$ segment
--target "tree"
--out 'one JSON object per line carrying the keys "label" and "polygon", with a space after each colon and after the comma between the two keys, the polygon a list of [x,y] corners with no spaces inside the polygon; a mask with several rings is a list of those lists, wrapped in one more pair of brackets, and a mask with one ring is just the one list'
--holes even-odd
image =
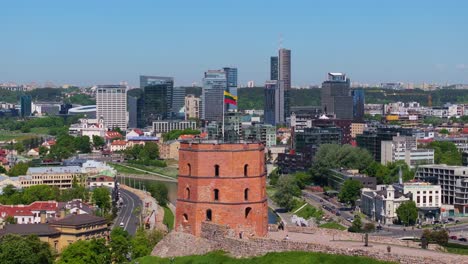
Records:
{"label": "tree", "polygon": [[300,196],[301,192],[298,186],[294,177],[290,175],[286,175],[279,178],[277,186],[277,190],[274,195],[273,198],[277,205],[289,211],[294,208],[295,204],[295,196]]}
{"label": "tree", "polygon": [[414,201],[405,201],[397,208],[396,212],[399,219],[404,225],[414,225],[417,219],[418,215],[418,210]]}
{"label": "tree", "polygon": [[23,144],[24,143],[18,142],[14,144],[14,149],[19,153],[21,153],[25,151],[25,148]]}
{"label": "tree", "polygon": [[24,175],[26,174],[29,167],[29,163],[27,163],[19,162],[9,169],[8,174],[10,176],[15,176]]}
{"label": "tree", "polygon": [[38,237],[33,235],[29,236],[22,236],[7,234],[7,235],[0,237],[0,257],[1,263],[6,264],[14,264],[18,263],[27,264],[35,264],[37,263],[52,264],[54,261],[53,255],[51,251],[48,243],[40,241]]}
{"label": "tree", "polygon": [[462,159],[461,154],[454,143],[446,141],[435,141],[430,143],[429,143],[427,147],[430,148],[434,149],[434,163],[438,164],[457,165],[462,165]]}
{"label": "tree", "polygon": [[98,149],[102,148],[105,144],[105,142],[103,138],[99,136],[95,135],[94,134],[92,138],[93,144],[93,146],[97,149]]}
{"label": "tree", "polygon": [[111,260],[110,251],[104,239],[94,239],[89,241],[83,240],[77,241],[73,243],[66,247],[62,253],[60,258],[57,263],[60,264],[70,263],[77,264],[110,264]]}
{"label": "tree", "polygon": [[449,236],[447,230],[443,229],[437,231],[433,231],[426,229],[423,232],[422,237],[420,238],[425,237],[428,241],[429,242],[436,243],[440,245],[446,245],[448,242]]}
{"label": "tree", "polygon": [[304,189],[307,185],[311,183],[312,179],[310,173],[304,172],[297,172],[293,174],[293,176],[295,179],[297,184],[300,189]]}
{"label": "tree", "polygon": [[123,263],[127,261],[127,254],[130,252],[131,246],[128,232],[123,229],[119,227],[113,229],[110,235],[110,245],[112,261],[115,263]]}
{"label": "tree", "polygon": [[360,195],[360,191],[363,187],[362,183],[356,180],[351,179],[347,179],[344,183],[338,195],[339,200],[342,202],[350,204],[354,206],[356,201]]}
{"label": "tree", "polygon": [[101,209],[103,213],[105,213],[109,211],[111,207],[111,202],[109,190],[105,187],[101,187],[94,189],[92,197],[94,203]]}
{"label": "tree", "polygon": [[76,137],[74,140],[74,148],[81,153],[90,153],[91,151],[91,145],[90,140],[88,136],[79,136],[81,137]]}
{"label": "tree", "polygon": [[167,206],[166,205],[168,201],[168,190],[167,186],[162,183],[158,182],[154,182],[156,183],[152,183],[148,186],[148,190],[154,198],[155,198],[159,205],[163,206]]}
{"label": "tree", "polygon": [[153,142],[148,142],[144,145],[143,150],[143,151],[147,153],[148,160],[149,159],[154,160],[159,158],[159,148],[157,144]]}
{"label": "tree", "polygon": [[349,232],[361,232],[362,230],[362,224],[361,217],[359,215],[355,215],[353,222],[352,221],[352,226],[349,228],[348,229]]}
{"label": "tree", "polygon": [[41,146],[39,148],[39,155],[42,157],[46,156],[49,150],[47,147]]}
{"label": "tree", "polygon": [[367,233],[374,232],[376,228],[374,223],[365,223],[363,229],[363,231]]}
{"label": "tree", "polygon": [[16,224],[16,219],[12,216],[10,215],[5,218],[5,223],[8,224]]}
{"label": "tree", "polygon": [[55,145],[51,147],[49,153],[47,154],[47,158],[52,159],[58,161],[62,161],[60,160],[66,159],[72,156],[74,150],[72,146],[67,148],[67,147],[62,146],[58,145]]}
{"label": "tree", "polygon": [[139,228],[134,236],[131,241],[131,246],[132,258],[134,259],[149,255],[156,244],[162,239],[164,235],[162,231],[158,230],[146,230],[143,228]]}
{"label": "tree", "polygon": [[445,129],[441,129],[439,132],[439,134],[446,135],[450,134],[449,133],[449,131],[448,130],[444,128]]}
{"label": "tree", "polygon": [[56,200],[58,197],[60,192],[58,188],[57,187],[53,187],[46,185],[35,185],[25,189],[23,192],[22,199],[24,204],[29,204],[35,201],[43,201]]}
{"label": "tree", "polygon": [[4,174],[8,172],[6,170],[1,164],[0,166],[0,174]]}

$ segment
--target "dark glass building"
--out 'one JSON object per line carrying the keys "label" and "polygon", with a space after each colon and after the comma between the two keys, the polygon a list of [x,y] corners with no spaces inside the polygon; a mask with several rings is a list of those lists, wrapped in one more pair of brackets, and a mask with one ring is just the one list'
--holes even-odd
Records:
{"label": "dark glass building", "polygon": [[279,77],[278,74],[279,65],[278,56],[272,56],[270,59],[270,80],[278,80]]}
{"label": "dark glass building", "polygon": [[26,117],[31,116],[32,106],[32,97],[29,95],[22,95],[20,98],[20,103],[21,109],[20,111],[21,117]]}
{"label": "dark glass building", "polygon": [[[237,68],[233,68],[225,67],[223,69],[226,75],[227,87],[227,91],[236,97],[238,94],[237,90],[238,86],[238,72]],[[237,109],[237,106],[229,104],[226,104],[225,107],[226,110],[233,110]]]}
{"label": "dark glass building", "polygon": [[353,97],[351,96],[350,85],[350,81],[345,74],[339,73],[328,73],[328,80],[322,83],[321,94],[321,99],[322,111],[327,114],[334,114],[337,119],[353,119]]}
{"label": "dark glass building", "polygon": [[334,127],[314,127],[310,128],[306,128],[300,132],[294,133],[294,138],[293,140],[294,144],[293,148],[297,151],[296,152],[304,154],[307,158],[313,159],[317,150],[321,144],[341,144],[342,140],[342,132],[340,128]]}
{"label": "dark glass building", "polygon": [[172,102],[172,119],[184,119],[185,117],[184,112],[186,89],[185,87],[174,87],[173,91]]}
{"label": "dark glass building", "polygon": [[362,121],[364,118],[364,111],[365,99],[364,90],[362,89],[356,89],[352,91],[353,101],[353,119],[357,121]]}
{"label": "dark glass building", "polygon": [[140,87],[143,91],[143,117],[145,120],[145,126],[151,126],[153,121],[171,119],[173,107],[172,106],[174,83],[173,77],[144,76],[140,76]]}
{"label": "dark glass building", "polygon": [[376,162],[381,162],[381,141],[389,141],[393,140],[393,137],[398,135],[403,136],[413,136],[413,130],[405,128],[378,128],[376,132],[366,131],[362,134],[358,134],[356,137],[357,146],[368,150]]}
{"label": "dark glass building", "polygon": [[210,70],[205,73],[203,80],[202,95],[201,97],[202,101],[201,107],[202,119],[208,121],[221,121],[222,119],[224,109],[224,92],[227,88],[227,83],[226,74],[224,70]]}
{"label": "dark glass building", "polygon": [[277,81],[269,81],[265,83],[264,94],[264,122],[265,124],[276,125],[275,110],[275,95],[277,87]]}

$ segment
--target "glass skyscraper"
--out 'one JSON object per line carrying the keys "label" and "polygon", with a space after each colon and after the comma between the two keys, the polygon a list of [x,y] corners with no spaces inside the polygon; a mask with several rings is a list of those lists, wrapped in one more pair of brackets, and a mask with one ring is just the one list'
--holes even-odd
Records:
{"label": "glass skyscraper", "polygon": [[278,71],[279,67],[278,56],[272,56],[270,59],[270,80],[278,80]]}
{"label": "glass skyscraper", "polygon": [[[226,75],[227,84],[227,88],[226,90],[233,95],[236,96],[238,95],[237,91],[238,85],[238,73],[237,68],[233,68],[225,67],[223,69]],[[237,106],[229,104],[226,104],[225,109],[228,110],[233,110],[237,109]]]}
{"label": "glass skyscraper", "polygon": [[32,100],[31,96],[29,95],[22,95],[20,98],[20,103],[21,107],[20,111],[21,117],[26,117],[31,116]]}
{"label": "glass skyscraper", "polygon": [[172,77],[144,76],[140,76],[140,87],[143,91],[143,116],[145,120],[145,126],[151,126],[153,121],[171,119],[173,110],[172,105],[173,95],[174,81]]}
{"label": "glass skyscraper", "polygon": [[328,80],[322,83],[321,94],[321,104],[323,112],[329,114],[334,114],[337,119],[345,119],[349,120],[353,119],[353,97],[351,96],[350,83],[349,78],[346,78],[346,75],[342,73],[328,73]]}
{"label": "glass skyscraper", "polygon": [[208,121],[221,121],[224,109],[224,92],[227,88],[227,83],[226,72],[223,70],[209,70],[204,74],[202,92],[201,114],[202,112],[201,119]]}
{"label": "glass skyscraper", "polygon": [[276,114],[275,109],[276,102],[275,101],[276,97],[275,96],[277,88],[277,83],[279,83],[275,80],[270,80],[272,81],[268,81],[265,83],[264,94],[264,122],[265,124],[276,125],[276,121],[275,114]]}
{"label": "glass skyscraper", "polygon": [[359,121],[363,120],[364,118],[364,111],[365,99],[364,90],[362,89],[356,89],[352,91],[353,101],[353,119]]}

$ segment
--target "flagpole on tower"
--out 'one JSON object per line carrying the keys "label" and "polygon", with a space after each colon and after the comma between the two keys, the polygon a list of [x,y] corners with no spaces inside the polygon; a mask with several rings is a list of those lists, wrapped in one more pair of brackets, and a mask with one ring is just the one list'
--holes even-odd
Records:
{"label": "flagpole on tower", "polygon": [[222,112],[222,139],[224,143],[224,129],[225,123],[224,125],[225,121],[224,119],[225,105],[224,99],[224,95],[223,93],[223,97]]}

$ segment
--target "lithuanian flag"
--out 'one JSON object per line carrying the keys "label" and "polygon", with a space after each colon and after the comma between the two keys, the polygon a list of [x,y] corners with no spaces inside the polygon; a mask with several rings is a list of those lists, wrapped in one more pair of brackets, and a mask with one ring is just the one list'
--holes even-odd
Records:
{"label": "lithuanian flag", "polygon": [[233,105],[237,105],[237,101],[238,97],[233,95],[230,93],[226,91],[224,91],[224,103],[230,104]]}

